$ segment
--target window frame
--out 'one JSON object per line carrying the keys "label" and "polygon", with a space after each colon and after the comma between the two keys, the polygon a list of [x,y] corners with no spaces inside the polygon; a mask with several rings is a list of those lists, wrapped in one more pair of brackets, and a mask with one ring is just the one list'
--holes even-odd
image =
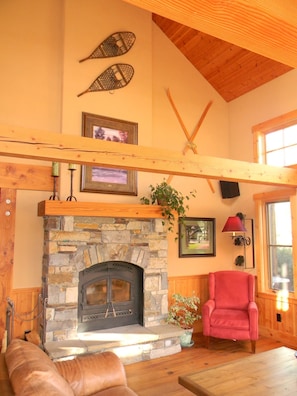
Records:
{"label": "window frame", "polygon": [[[293,110],[293,111],[258,124],[252,127],[253,139],[253,144],[254,162],[262,164],[266,164],[266,154],[265,139],[265,135],[272,132],[286,128],[293,125],[297,124],[297,110]],[[296,165],[291,165],[288,167],[297,167],[297,163]]]}
{"label": "window frame", "polygon": [[297,202],[296,189],[292,188],[293,189],[285,189],[256,194],[253,197],[256,207],[256,222],[257,226],[256,231],[255,245],[256,255],[256,262],[262,264],[257,267],[259,283],[258,284],[260,292],[271,293],[276,293],[276,290],[272,289],[269,284],[270,274],[268,254],[267,234],[267,220],[266,203],[289,201],[291,205],[292,237],[293,265],[294,292],[289,292],[289,295],[295,298],[297,297],[297,223],[296,219],[297,211]]}

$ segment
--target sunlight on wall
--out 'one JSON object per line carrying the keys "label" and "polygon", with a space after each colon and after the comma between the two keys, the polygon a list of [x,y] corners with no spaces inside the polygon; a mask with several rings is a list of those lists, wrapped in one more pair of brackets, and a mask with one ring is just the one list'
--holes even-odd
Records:
{"label": "sunlight on wall", "polygon": [[280,290],[277,292],[276,309],[279,311],[287,312],[289,309],[289,299],[288,301],[289,294],[288,290],[282,289],[284,290]]}

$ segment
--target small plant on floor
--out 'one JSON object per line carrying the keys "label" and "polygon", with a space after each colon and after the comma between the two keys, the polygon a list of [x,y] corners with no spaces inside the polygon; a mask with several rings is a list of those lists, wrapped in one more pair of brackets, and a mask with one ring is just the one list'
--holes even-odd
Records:
{"label": "small plant on floor", "polygon": [[173,301],[169,308],[167,320],[168,323],[176,325],[184,329],[192,329],[193,325],[197,320],[201,319],[201,315],[199,314],[200,304],[200,299],[194,294],[189,297],[182,296],[181,294],[176,293],[172,295]]}
{"label": "small plant on floor", "polygon": [[189,297],[182,296],[182,295],[177,293],[172,295],[174,302],[170,305],[167,320],[168,323],[176,325],[183,329],[184,329],[184,333],[180,336],[180,342],[182,347],[190,347],[194,345],[194,342],[192,342],[193,324],[202,317],[198,312],[200,307],[200,299],[193,292],[193,295]]}
{"label": "small plant on floor", "polygon": [[[161,206],[162,215],[164,219],[168,221],[168,231],[172,232],[174,227],[175,215],[177,214],[179,221],[182,222],[184,217],[186,216],[186,212],[190,207],[184,202],[189,200],[190,196],[195,197],[196,191],[191,191],[188,195],[184,195],[180,192],[175,189],[164,180],[164,181],[159,184],[155,186],[151,185],[149,186],[150,190],[150,197],[143,197],[140,199],[141,203],[148,205],[151,204],[157,204]],[[164,220],[163,225],[166,224]]]}

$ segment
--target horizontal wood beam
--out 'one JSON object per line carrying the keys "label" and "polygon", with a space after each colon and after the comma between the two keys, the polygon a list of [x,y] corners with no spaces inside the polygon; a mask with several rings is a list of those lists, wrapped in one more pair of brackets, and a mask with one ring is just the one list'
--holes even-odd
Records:
{"label": "horizontal wood beam", "polygon": [[213,36],[292,67],[297,69],[297,1],[272,0],[268,1],[248,0],[218,1],[200,0],[124,0],[122,1],[157,14]]}
{"label": "horizontal wood beam", "polygon": [[4,162],[0,162],[0,188],[6,188],[22,190],[48,191],[52,191],[53,187],[53,179],[51,176],[51,172],[52,168],[48,166],[40,166],[24,164],[20,164]]}
{"label": "horizontal wood beam", "polygon": [[157,205],[130,204],[114,203],[83,202],[82,202],[49,200],[45,201],[39,202],[38,207],[38,216],[80,216],[103,217],[115,217],[138,218],[163,218],[161,207]]}
{"label": "horizontal wood beam", "polygon": [[74,163],[79,164],[136,170],[147,172],[178,175],[192,177],[235,181],[283,186],[292,186],[297,187],[297,170],[293,169],[277,167],[227,159],[198,155],[186,157],[181,154],[172,151],[135,145],[104,141],[80,136],[66,135],[43,131],[26,129],[25,128],[0,125],[0,155],[43,160]]}

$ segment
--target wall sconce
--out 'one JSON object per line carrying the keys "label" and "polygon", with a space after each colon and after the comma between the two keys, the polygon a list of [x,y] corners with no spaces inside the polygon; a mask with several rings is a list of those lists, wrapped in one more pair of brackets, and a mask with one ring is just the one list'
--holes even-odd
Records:
{"label": "wall sconce", "polygon": [[234,216],[228,217],[228,218],[222,230],[222,232],[231,232],[232,234],[232,238],[234,245],[239,246],[247,246],[251,244],[251,239],[250,237],[246,237],[243,235],[236,235],[236,233],[243,233],[247,232],[243,222],[244,220],[244,216],[243,214],[239,212]]}

